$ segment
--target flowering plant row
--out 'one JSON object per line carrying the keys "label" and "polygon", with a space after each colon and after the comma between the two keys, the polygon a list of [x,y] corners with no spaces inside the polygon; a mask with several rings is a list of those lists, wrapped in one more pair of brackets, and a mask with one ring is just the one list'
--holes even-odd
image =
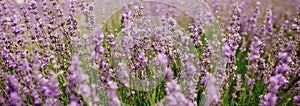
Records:
{"label": "flowering plant row", "polygon": [[[16,106],[25,105],[40,105],[53,106],[68,105],[72,106],[91,105],[95,106],[102,105],[118,106],[123,105],[166,105],[170,106],[223,105],[259,105],[264,106],[287,105],[300,105],[300,17],[300,6],[291,8],[285,15],[270,6],[265,9],[263,3],[257,1],[254,7],[251,2],[246,0],[227,5],[221,6],[220,2],[213,1],[201,2],[211,6],[203,13],[200,8],[196,16],[190,16],[178,7],[160,2],[141,1],[133,4],[125,5],[105,23],[99,23],[97,19],[101,13],[96,13],[95,8],[97,1],[90,1],[72,0],[68,1],[56,0],[0,0],[0,104]],[[153,10],[153,5],[161,5],[156,9],[166,9],[165,12]],[[227,11],[231,9],[227,14],[220,11]]]}

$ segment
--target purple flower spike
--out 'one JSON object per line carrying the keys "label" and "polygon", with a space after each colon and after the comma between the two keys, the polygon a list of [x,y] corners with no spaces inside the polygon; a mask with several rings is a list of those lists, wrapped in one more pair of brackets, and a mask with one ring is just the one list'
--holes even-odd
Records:
{"label": "purple flower spike", "polygon": [[294,96],[293,100],[294,99],[295,104],[300,105],[300,96]]}
{"label": "purple flower spike", "polygon": [[110,106],[121,106],[121,103],[117,94],[116,91],[118,88],[117,84],[114,82],[110,81],[108,82],[109,88],[108,94],[110,98],[110,104],[109,102]]}

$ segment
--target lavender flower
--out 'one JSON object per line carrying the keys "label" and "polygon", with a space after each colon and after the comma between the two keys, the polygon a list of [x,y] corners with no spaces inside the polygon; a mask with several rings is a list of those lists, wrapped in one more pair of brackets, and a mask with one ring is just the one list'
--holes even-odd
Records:
{"label": "lavender flower", "polygon": [[180,86],[178,85],[176,80],[171,80],[173,81],[167,82],[167,84],[166,88],[167,94],[166,99],[167,105],[171,106],[184,105],[188,105],[188,101],[189,102],[182,93],[178,92],[180,91]]}
{"label": "lavender flower", "polygon": [[284,74],[284,75],[289,71],[291,70],[289,65],[288,64],[292,61],[291,58],[292,57],[289,57],[287,53],[279,53],[279,56],[280,60],[278,66],[277,65],[276,70],[280,73]]}
{"label": "lavender flower", "polygon": [[111,35],[108,35],[108,41],[113,50],[115,50],[116,49],[115,44],[115,36],[113,34],[109,34]]}
{"label": "lavender flower", "polygon": [[6,102],[8,103],[6,104],[13,105],[21,105],[23,104],[22,99],[19,95],[20,92],[21,94],[21,86],[20,86],[17,78],[16,75],[6,75],[6,84],[5,91],[9,94],[9,98]]}
{"label": "lavender flower", "polygon": [[118,81],[119,80],[123,83],[125,87],[129,87],[129,82],[127,80],[129,77],[129,70],[127,69],[126,68],[124,64],[122,63],[117,64],[119,65],[119,68],[117,72],[118,74],[117,73],[118,77]]}
{"label": "lavender flower", "polygon": [[110,102],[109,105],[114,106],[120,106],[121,104],[118,96],[116,92],[116,91],[118,88],[117,84],[115,82],[109,81],[111,82],[108,82],[109,87],[109,91],[108,94],[110,98]]}
{"label": "lavender flower", "polygon": [[207,89],[206,98],[207,98],[205,103],[204,105],[206,106],[214,104],[218,104],[220,102],[219,99],[220,95],[218,91],[219,88],[217,84],[216,85],[217,80],[213,75],[209,74],[205,77],[206,81],[206,91]]}
{"label": "lavender flower", "polygon": [[268,35],[272,35],[273,33],[272,17],[272,11],[273,10],[269,9],[268,8],[265,22],[266,26],[265,24],[265,30]]}
{"label": "lavender flower", "polygon": [[277,75],[272,77],[271,76],[270,81],[271,83],[267,94],[265,95],[264,96],[264,101],[261,101],[261,105],[268,106],[274,106],[277,102],[277,97],[276,95],[281,86],[283,86],[288,83],[288,81],[285,77],[280,74]]}
{"label": "lavender flower", "polygon": [[300,103],[300,96],[294,96],[294,98],[293,98],[295,103],[297,104],[295,105],[299,105]]}

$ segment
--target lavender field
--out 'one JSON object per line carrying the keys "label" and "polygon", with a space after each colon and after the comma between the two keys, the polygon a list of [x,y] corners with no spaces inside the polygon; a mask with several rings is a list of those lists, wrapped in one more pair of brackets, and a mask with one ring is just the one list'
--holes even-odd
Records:
{"label": "lavender field", "polygon": [[0,106],[151,106],[262,106],[300,106],[300,0],[0,0]]}

